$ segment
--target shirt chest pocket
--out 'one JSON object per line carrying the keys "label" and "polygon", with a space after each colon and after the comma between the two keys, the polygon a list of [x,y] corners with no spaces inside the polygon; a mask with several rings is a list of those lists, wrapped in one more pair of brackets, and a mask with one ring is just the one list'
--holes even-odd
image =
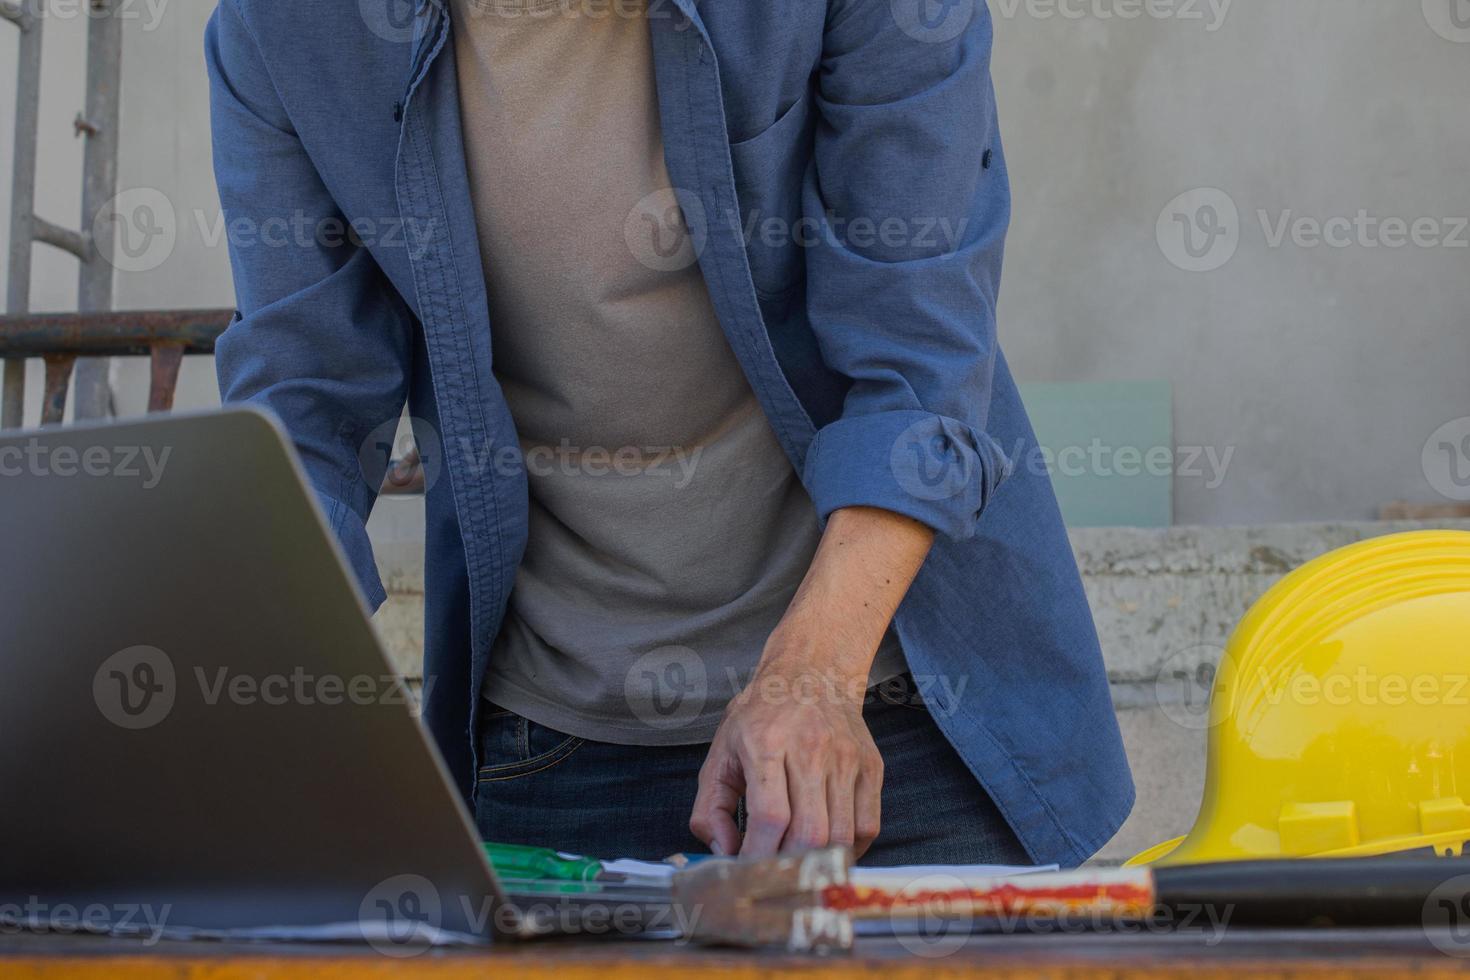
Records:
{"label": "shirt chest pocket", "polygon": [[804,246],[810,244],[819,231],[815,222],[803,221],[802,190],[806,169],[811,159],[814,121],[810,94],[803,94],[777,121],[757,135],[730,145],[740,212],[740,233],[744,236],[756,292],[767,297],[780,296],[800,282],[804,272]]}

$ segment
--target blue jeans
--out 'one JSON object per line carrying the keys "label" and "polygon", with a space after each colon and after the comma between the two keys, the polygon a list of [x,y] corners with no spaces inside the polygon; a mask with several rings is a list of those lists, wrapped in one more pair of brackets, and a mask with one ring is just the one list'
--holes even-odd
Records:
{"label": "blue jeans", "polygon": [[[476,788],[476,818],[481,837],[499,842],[536,845],[603,858],[630,857],[656,861],[676,852],[703,853],[708,849],[689,832],[688,823],[708,745],[646,747],[608,744],[569,736],[487,704],[480,731],[481,761]],[[999,810],[940,731],[906,675],[870,689],[863,715],[885,762],[881,833],[861,863],[874,866],[909,864],[1032,864]]]}

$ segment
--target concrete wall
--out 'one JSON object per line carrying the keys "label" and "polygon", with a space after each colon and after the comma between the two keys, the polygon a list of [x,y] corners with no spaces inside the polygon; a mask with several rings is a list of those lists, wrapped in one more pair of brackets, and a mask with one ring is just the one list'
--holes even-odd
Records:
{"label": "concrete wall", "polygon": [[[1176,486],[1176,520],[1184,525],[1369,518],[1378,503],[1397,497],[1436,499],[1419,462],[1426,441],[1441,424],[1470,414],[1470,236],[1457,228],[1470,209],[1462,162],[1470,153],[1464,94],[1470,81],[1470,43],[1454,43],[1430,26],[1469,42],[1470,31],[1449,31],[1449,0],[1239,0],[1218,4],[1165,0],[1155,7],[1203,17],[1101,18],[1131,6],[1123,0],[992,0],[997,23],[996,67],[1016,203],[1002,312],[1005,344],[1027,380],[1173,379],[1176,392],[1176,438],[1183,445],[1237,448],[1228,477],[1216,491],[1184,478]],[[1271,245],[1258,211],[1274,230],[1285,214],[1323,222],[1362,211],[1378,219],[1435,219],[1458,247],[1375,247],[1376,231],[1346,247]],[[1197,206],[1214,202],[1233,234],[1219,239],[1199,266],[1224,265],[1209,272],[1184,271],[1182,226],[1160,216],[1175,197],[1199,187],[1225,191],[1170,209],[1195,223],[1196,245],[1204,246]],[[1058,9],[1090,11],[1082,17],[1032,15]]]}
{"label": "concrete wall", "polygon": [[[1470,413],[1470,236],[1455,219],[1470,216],[1465,90],[1470,80],[1470,31],[1455,28],[1449,0],[990,0],[997,34],[995,66],[1016,203],[1002,311],[1003,339],[1019,376],[1034,381],[1169,379],[1175,385],[1177,442],[1234,454],[1220,487],[1186,475],[1177,479],[1176,520],[1187,525],[1367,518],[1387,499],[1443,500],[1426,477],[1420,456],[1435,429]],[[158,268],[118,275],[117,305],[141,307],[231,303],[224,244],[208,234],[219,218],[211,184],[200,36],[211,6],[208,0],[123,0],[126,23],[121,187],[158,189],[172,209],[176,243]],[[49,0],[41,200],[43,214],[66,224],[76,222],[81,148],[69,125],[81,103],[83,3]],[[1301,218],[1431,219],[1436,247],[1384,247],[1382,228],[1350,232],[1347,247],[1311,246],[1309,233],[1273,246],[1259,213],[1270,228]],[[0,24],[0,207],[8,207],[14,30]],[[71,306],[75,274],[69,259],[38,249],[35,306],[50,310]],[[209,368],[187,365],[179,404],[207,404],[215,396]],[[135,363],[118,369],[122,410],[141,409],[143,368]],[[1212,240],[1200,228],[1202,204],[1215,204],[1228,233]],[[1190,223],[1204,258],[1189,260],[1176,216]],[[1177,196],[1201,187],[1224,191],[1169,207]]]}

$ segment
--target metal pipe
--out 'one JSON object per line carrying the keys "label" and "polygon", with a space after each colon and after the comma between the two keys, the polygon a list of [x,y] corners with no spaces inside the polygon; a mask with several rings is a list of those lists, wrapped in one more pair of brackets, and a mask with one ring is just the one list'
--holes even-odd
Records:
{"label": "metal pipe", "polygon": [[[29,16],[19,0],[7,0],[0,12],[21,28],[18,44],[17,87],[7,276],[6,312],[10,314],[28,313],[30,298],[34,195],[35,189],[43,23],[43,18]],[[5,360],[3,397],[0,401],[0,429],[19,428],[23,423],[25,392],[25,363],[20,360]]]}
{"label": "metal pipe", "polygon": [[50,245],[71,254],[85,262],[91,250],[89,238],[86,234],[59,226],[35,215],[31,221],[32,235],[35,242]]}
{"label": "metal pipe", "polygon": [[99,313],[63,312],[0,317],[0,357],[19,358],[64,354],[103,357],[151,354],[157,346],[179,345],[186,354],[207,354],[213,352],[216,339],[232,321],[233,309],[198,309],[193,310],[134,311],[111,311]]}
{"label": "metal pipe", "polygon": [[[87,95],[83,117],[96,128],[85,134],[84,175],[82,202],[83,228],[96,228],[98,216],[111,204],[117,192],[118,135],[120,111],[122,21],[116,12],[116,0],[90,0],[87,55]],[[74,378],[74,416],[78,419],[103,418],[114,414],[106,360],[82,359],[77,362]],[[79,269],[78,307],[81,312],[109,311],[113,305],[113,267],[93,240]],[[109,235],[115,230],[109,225],[106,230]]]}

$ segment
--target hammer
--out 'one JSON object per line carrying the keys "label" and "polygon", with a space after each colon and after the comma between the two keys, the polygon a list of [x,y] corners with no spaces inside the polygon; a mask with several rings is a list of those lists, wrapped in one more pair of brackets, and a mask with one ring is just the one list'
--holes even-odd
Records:
{"label": "hammer", "polygon": [[854,879],[849,848],[835,847],[765,860],[708,859],[674,874],[673,899],[690,925],[685,938],[702,943],[749,947],[783,947],[791,952],[822,953],[851,950],[856,920],[886,920],[896,926],[922,918],[972,921],[1007,917],[1030,926],[1029,918],[1055,921],[1073,915],[1099,925],[1140,921],[1162,911],[1177,915],[1211,908],[1235,924],[1271,927],[1423,925],[1436,914],[1436,899],[1470,909],[1465,878],[1470,863],[1455,859],[1400,855],[1347,859],[1301,859],[1246,861],[1158,868],[1112,868],[999,877],[964,874],[962,869],[918,875],[895,869]]}
{"label": "hammer", "polygon": [[747,947],[783,947],[793,952],[816,953],[850,950],[853,943],[853,919],[846,909],[828,906],[828,891],[848,888],[852,854],[848,847],[834,847],[760,860],[716,859],[701,861],[673,874],[672,899],[687,927],[685,938],[703,943]]}

